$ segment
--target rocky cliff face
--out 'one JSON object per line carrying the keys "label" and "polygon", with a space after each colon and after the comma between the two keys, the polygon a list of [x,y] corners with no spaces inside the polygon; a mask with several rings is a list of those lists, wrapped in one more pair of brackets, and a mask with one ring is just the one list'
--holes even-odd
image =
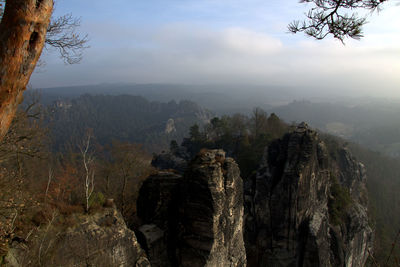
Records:
{"label": "rocky cliff face", "polygon": [[[141,223],[135,234],[127,228],[120,214],[113,208],[106,208],[101,212],[90,215],[74,215],[75,225],[61,230],[54,224],[40,228],[28,250],[24,244],[14,243],[6,259],[6,266],[136,266],[170,267],[181,266],[187,267],[301,266],[363,266],[372,247],[372,231],[368,224],[367,207],[368,202],[365,184],[365,173],[363,165],[355,160],[346,148],[333,146],[323,141],[316,132],[303,125],[267,146],[258,172],[243,182],[237,165],[233,159],[227,158],[222,150],[203,150],[189,163],[181,157],[185,167],[177,172],[165,170],[149,177],[141,187],[137,204],[137,210]],[[171,168],[168,160],[166,169]]]}
{"label": "rocky cliff face", "polygon": [[365,173],[362,164],[356,162],[346,149],[339,148],[335,151],[329,151],[316,132],[309,129],[306,125],[302,124],[296,130],[271,144],[265,151],[265,155],[257,174],[245,182],[246,229],[245,234],[246,244],[249,266],[364,266],[368,255],[368,251],[372,246],[372,231],[368,224],[366,191],[365,184]]}
{"label": "rocky cliff face", "polygon": [[166,171],[159,171],[158,173],[147,178],[140,189],[139,196],[137,202],[137,209],[138,215],[142,222],[142,226],[137,230],[138,239],[142,246],[146,251],[152,267],[173,266],[177,265],[176,253],[178,214],[178,206],[180,195],[180,188],[183,180],[182,175]]}
{"label": "rocky cliff face", "polygon": [[201,153],[195,158],[185,176],[182,203],[180,210],[179,241],[178,247],[182,266],[246,266],[246,258],[243,239],[243,217],[244,213],[243,200],[243,185],[238,166],[233,160],[225,157],[225,153],[219,149]]}
{"label": "rocky cliff face", "polygon": [[54,224],[49,224],[37,233],[33,243],[29,247],[22,243],[14,243],[5,260],[5,266],[13,267],[38,266],[95,266],[102,267],[119,266],[151,267],[144,251],[140,247],[134,232],[128,229],[120,213],[114,208],[106,208],[101,212],[91,215],[76,215],[76,222],[73,226],[66,229],[61,229]]}
{"label": "rocky cliff face", "polygon": [[[142,187],[138,203],[138,213],[145,224],[141,228],[141,239],[149,255],[152,266],[246,266],[246,257],[243,238],[243,218],[244,213],[243,200],[243,185],[237,164],[231,158],[225,158],[225,153],[220,150],[210,150],[200,153],[190,164],[184,176],[163,172],[148,179]],[[160,261],[160,258],[168,258],[168,261]],[[168,251],[168,255],[163,254],[162,251]],[[144,192],[151,192],[149,195]]]}

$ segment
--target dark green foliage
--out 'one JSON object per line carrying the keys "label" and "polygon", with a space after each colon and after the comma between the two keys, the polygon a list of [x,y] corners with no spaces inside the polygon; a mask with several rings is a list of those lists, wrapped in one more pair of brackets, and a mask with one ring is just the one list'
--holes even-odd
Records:
{"label": "dark green foliage", "polygon": [[89,206],[103,206],[106,200],[104,195],[100,192],[96,192],[91,195],[89,201]]}
{"label": "dark green foliage", "polygon": [[202,136],[200,132],[199,126],[196,124],[194,124],[194,125],[190,127],[189,132],[190,139],[194,141],[202,141]]}
{"label": "dark green foliage", "polygon": [[331,175],[330,197],[328,203],[329,214],[330,222],[335,225],[339,225],[344,223],[347,209],[352,202],[352,200],[349,191],[338,183],[337,178]]}
{"label": "dark green foliage", "polygon": [[179,146],[176,140],[172,140],[170,143],[170,149],[171,153],[175,155],[175,153],[176,155],[179,149]]}
{"label": "dark green foliage", "polygon": [[283,122],[274,114],[270,114],[269,118],[263,109],[258,108],[254,110],[252,117],[248,117],[240,114],[236,114],[231,116],[216,117],[211,119],[210,123],[205,126],[202,132],[197,125],[193,125],[190,129],[190,134],[189,138],[185,138],[181,145],[186,148],[189,154],[193,156],[199,152],[202,148],[215,149],[222,149],[227,152],[227,155],[235,158],[240,168],[242,177],[248,177],[256,170],[264,152],[265,147],[273,140],[282,136],[288,130],[288,126]]}

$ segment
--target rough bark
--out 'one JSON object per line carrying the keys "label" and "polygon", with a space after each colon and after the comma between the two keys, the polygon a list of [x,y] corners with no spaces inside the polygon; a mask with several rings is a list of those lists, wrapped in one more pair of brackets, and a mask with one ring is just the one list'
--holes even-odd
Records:
{"label": "rough bark", "polygon": [[31,75],[41,54],[44,44],[48,25],[50,21],[53,8],[53,0],[8,0],[6,5],[5,12],[0,25],[0,140],[4,137],[16,112],[18,104],[22,101],[22,95],[29,81]]}

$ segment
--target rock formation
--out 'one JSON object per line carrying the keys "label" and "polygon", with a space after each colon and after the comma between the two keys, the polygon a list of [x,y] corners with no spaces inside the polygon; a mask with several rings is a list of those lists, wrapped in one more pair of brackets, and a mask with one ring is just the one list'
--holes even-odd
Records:
{"label": "rock formation", "polygon": [[13,244],[5,260],[5,266],[13,267],[38,266],[87,266],[108,267],[112,266],[129,267],[133,266],[140,267],[151,267],[144,252],[140,247],[134,232],[128,229],[120,213],[114,208],[106,208],[102,211],[92,215],[76,215],[74,226],[64,229],[59,229],[57,225],[51,224],[43,227],[43,230],[38,232],[34,243],[28,247],[23,244]]}
{"label": "rock formation", "polygon": [[[143,245],[149,253],[152,266],[246,266],[246,258],[243,237],[243,185],[237,164],[231,158],[225,158],[225,153],[220,150],[206,150],[199,154],[191,163],[183,178],[175,174],[162,172],[149,178],[142,187],[138,201],[138,214],[145,224],[141,229]],[[161,252],[159,256],[153,251],[159,251],[163,247],[168,249],[168,262],[164,261],[161,265],[159,258],[166,258]],[[164,240],[164,245],[160,245],[160,240]],[[151,194],[143,194],[147,191]]]}
{"label": "rock formation", "polygon": [[[142,185],[137,202],[137,214],[141,222],[135,234],[127,228],[119,212],[110,207],[91,215],[77,214],[72,216],[76,223],[66,229],[60,229],[53,225],[41,227],[28,251],[23,244],[13,244],[6,258],[7,266],[118,266],[189,267],[300,266],[363,266],[372,247],[372,231],[368,223],[367,208],[368,203],[364,166],[355,160],[347,149],[322,140],[316,132],[303,123],[282,138],[271,143],[266,149],[258,171],[243,183],[238,166],[232,158],[226,158],[223,150],[203,150],[183,169],[184,174],[168,170],[161,171],[149,177]],[[108,206],[113,206],[111,201]]]}
{"label": "rock formation", "polygon": [[169,118],[166,124],[165,129],[164,133],[165,132],[167,134],[169,134],[173,132],[176,132],[175,124],[174,119],[170,118],[170,120]]}
{"label": "rock formation", "polygon": [[177,225],[178,207],[178,203],[180,195],[180,186],[182,182],[182,176],[175,173],[163,171],[159,171],[158,173],[147,178],[143,184],[139,192],[139,196],[137,202],[137,209],[138,215],[141,220],[143,225],[139,229],[137,233],[139,242],[146,251],[152,267],[171,266],[176,266],[176,255],[175,257],[177,235],[176,231]]}
{"label": "rock formation", "polygon": [[237,164],[230,158],[225,159],[225,153],[220,150],[211,150],[199,154],[191,164],[188,171],[185,175],[183,186],[183,197],[181,203],[178,248],[181,266],[246,266],[246,258],[243,239],[243,184]]}
{"label": "rock formation", "polygon": [[364,266],[368,255],[367,250],[372,248],[372,231],[368,224],[366,191],[365,184],[365,173],[362,165],[354,160],[347,149],[339,148],[328,150],[325,144],[315,131],[310,130],[307,125],[301,124],[291,133],[286,134],[282,139],[274,142],[265,150],[265,154],[257,174],[245,182],[245,204],[246,208],[245,231],[246,246],[249,266]]}

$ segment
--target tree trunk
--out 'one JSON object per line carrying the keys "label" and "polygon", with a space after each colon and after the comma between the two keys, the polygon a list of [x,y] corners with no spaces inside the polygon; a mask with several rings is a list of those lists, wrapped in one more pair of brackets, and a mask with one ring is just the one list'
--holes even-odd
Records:
{"label": "tree trunk", "polygon": [[127,179],[128,178],[126,173],[124,171],[124,175],[123,184],[121,196],[122,196],[121,211],[121,213],[124,217],[125,213],[125,202],[126,196],[124,195],[126,195]]}
{"label": "tree trunk", "polygon": [[42,51],[44,45],[47,29],[51,16],[53,8],[53,0],[7,0],[4,15],[0,24],[0,141],[6,134],[17,109],[18,104],[22,101],[22,96]]}

